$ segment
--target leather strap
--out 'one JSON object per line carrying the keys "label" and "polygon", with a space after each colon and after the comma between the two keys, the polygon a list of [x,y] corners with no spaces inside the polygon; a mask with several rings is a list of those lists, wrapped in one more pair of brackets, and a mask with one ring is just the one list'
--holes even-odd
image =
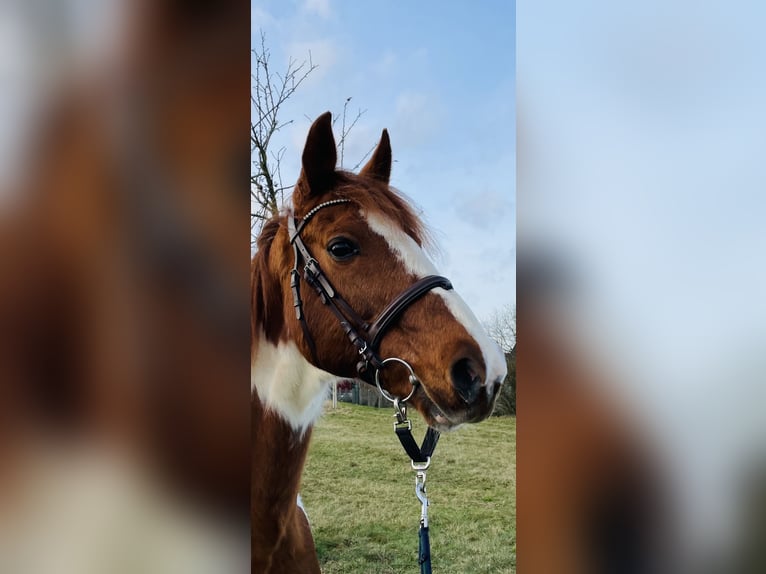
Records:
{"label": "leather strap", "polygon": [[291,272],[291,288],[293,296],[293,303],[296,313],[296,317],[301,326],[304,337],[309,347],[313,362],[318,363],[317,353],[315,343],[310,333],[302,311],[302,300],[300,296],[300,277],[298,271],[294,268]]}
{"label": "leather strap", "polygon": [[[297,228],[294,215],[288,215],[288,231],[294,252],[294,266],[291,272],[291,287],[296,316],[300,323],[305,338],[311,350],[314,364],[319,366],[315,343],[308,327],[305,316],[302,310],[302,300],[300,294],[299,280],[301,273],[299,269],[301,260],[304,262],[302,277],[317,293],[322,303],[328,306],[338,320],[344,332],[352,344],[361,352],[365,350],[369,354],[364,358],[379,368],[380,362],[369,349],[367,341],[359,332],[366,324],[337,292],[303,242],[299,234],[307,219],[303,220]],[[324,206],[332,205],[343,201],[338,200],[315,207],[306,217],[309,218]]]}
{"label": "leather strap", "polygon": [[430,275],[419,280],[404,291],[391,302],[371,325],[367,331],[371,347],[377,350],[378,346],[383,335],[393,322],[398,318],[400,314],[421,297],[433,289],[438,287],[448,290],[452,290],[452,285],[450,281],[443,276]]}

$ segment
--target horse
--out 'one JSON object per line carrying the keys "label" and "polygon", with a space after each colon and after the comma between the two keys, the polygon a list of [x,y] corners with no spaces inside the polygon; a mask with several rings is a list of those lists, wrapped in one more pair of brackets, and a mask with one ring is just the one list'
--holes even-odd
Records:
{"label": "horse", "polygon": [[518,431],[517,438],[517,565],[522,572],[544,572],[554,574],[589,574],[671,572],[679,569],[664,566],[669,537],[666,487],[656,451],[639,428],[626,405],[610,389],[606,375],[573,339],[573,333],[559,302],[572,286],[571,271],[557,259],[537,254],[533,260],[528,254],[518,262],[518,323],[522,336],[517,352]]}
{"label": "horse", "polygon": [[[249,355],[249,226],[246,218],[249,144],[245,127],[251,113],[245,94],[249,89],[248,8],[245,3],[144,1],[125,3],[119,30],[103,50],[111,61],[62,75],[62,84],[54,86],[29,132],[28,168],[18,183],[18,201],[0,212],[0,333],[0,455],[4,462],[0,478],[0,529],[17,531],[19,524],[49,524],[34,512],[40,499],[78,500],[63,484],[86,490],[87,478],[104,482],[80,503],[75,520],[53,503],[45,518],[60,520],[70,545],[34,533],[19,549],[31,548],[31,561],[62,559],[54,571],[101,572],[113,570],[124,552],[99,551],[102,561],[91,560],[95,534],[142,557],[141,571],[167,570],[171,558],[181,563],[206,553],[214,540],[227,536],[230,527],[242,538],[240,560],[249,559],[250,417],[247,386]],[[104,505],[104,491],[126,484],[133,475],[131,509],[120,505],[130,497],[115,495]],[[151,536],[147,546],[169,548],[151,568],[152,552],[135,552]],[[217,534],[188,542],[196,524]],[[87,512],[114,514],[104,530]],[[150,527],[127,528],[143,509]],[[143,476],[160,494],[152,498],[141,489]],[[177,515],[159,507],[172,499]],[[34,488],[44,474],[49,491]],[[8,468],[25,479],[10,482]],[[157,526],[168,535],[147,534]],[[73,472],[81,473],[83,481],[70,480]]]}
{"label": "horse", "polygon": [[360,378],[370,384],[374,377],[383,390],[399,404],[406,399],[432,428],[440,432],[486,419],[491,413],[506,373],[505,359],[498,345],[488,337],[478,320],[445,278],[438,276],[426,253],[427,233],[412,206],[389,185],[392,157],[389,135],[385,129],[370,159],[357,174],[338,169],[331,115],[328,111],[311,124],[302,155],[302,168],[292,195],[292,205],[263,225],[251,264],[251,314],[252,474],[251,505],[252,571],[265,573],[291,572],[316,573],[320,571],[308,520],[296,500],[313,426],[320,415],[331,383],[344,378]]}

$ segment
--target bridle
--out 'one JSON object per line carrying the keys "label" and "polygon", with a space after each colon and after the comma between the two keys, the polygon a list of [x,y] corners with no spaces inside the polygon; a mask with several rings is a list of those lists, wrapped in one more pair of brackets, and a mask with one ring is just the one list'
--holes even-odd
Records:
{"label": "bridle", "polygon": [[[452,289],[452,283],[445,277],[432,275],[421,278],[395,297],[371,323],[364,320],[338,293],[313,257],[300,236],[301,232],[319,210],[339,204],[351,203],[350,199],[341,198],[322,203],[311,209],[298,223],[292,211],[287,217],[289,238],[294,250],[294,265],[290,275],[290,285],[293,297],[293,305],[315,365],[319,367],[316,345],[306,321],[300,289],[301,277],[315,290],[323,304],[328,306],[339,322],[343,331],[361,357],[356,367],[360,379],[373,385],[373,378],[370,366],[374,371],[374,383],[385,398],[393,403],[396,420],[394,430],[405,451],[411,460],[412,467],[416,472],[416,496],[421,504],[421,513],[419,535],[419,562],[422,574],[431,574],[430,546],[427,509],[429,505],[425,490],[426,471],[440,435],[438,431],[428,427],[422,445],[418,446],[411,432],[411,422],[407,417],[405,404],[413,395],[420,383],[411,366],[403,359],[396,357],[381,359],[378,351],[381,340],[398,317],[411,305],[434,288]],[[409,370],[409,380],[412,386],[410,393],[404,398],[394,397],[382,388],[380,381],[380,372],[391,362],[400,363]],[[299,270],[303,262],[303,273]]]}
{"label": "bridle", "polygon": [[314,288],[323,304],[328,306],[340,323],[342,329],[359,354],[360,360],[357,364],[357,372],[360,378],[366,382],[373,384],[370,366],[376,371],[376,376],[388,360],[381,359],[378,353],[379,346],[384,335],[398,317],[417,300],[436,287],[452,290],[452,284],[446,277],[430,275],[420,279],[406,289],[391,301],[381,313],[370,323],[366,321],[340,296],[307,248],[300,235],[307,224],[319,210],[339,204],[350,203],[350,199],[336,199],[319,204],[307,213],[298,224],[294,215],[290,213],[287,218],[289,238],[294,250],[294,265],[291,271],[290,283],[297,320],[300,322],[304,337],[309,347],[315,366],[319,366],[315,343],[308,326],[304,312],[300,289],[300,266],[303,261],[303,272],[302,276],[308,285]]}

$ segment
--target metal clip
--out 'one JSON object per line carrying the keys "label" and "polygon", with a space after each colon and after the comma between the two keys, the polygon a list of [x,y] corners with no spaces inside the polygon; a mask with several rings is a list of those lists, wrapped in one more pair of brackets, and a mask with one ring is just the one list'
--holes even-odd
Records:
{"label": "metal clip", "polygon": [[400,403],[400,399],[396,398],[393,402],[395,413],[396,423],[395,421],[394,426],[395,430],[399,425],[407,425],[410,431],[412,427],[411,422],[407,417],[406,412],[406,406]]}
{"label": "metal clip", "polygon": [[419,471],[416,473],[415,486],[415,490],[416,496],[421,503],[421,520],[420,520],[422,527],[427,528],[428,526],[428,510],[429,502],[427,497],[425,488],[426,476],[425,471]]}
{"label": "metal clip", "polygon": [[[393,426],[395,431],[399,429],[401,427],[405,427],[406,425],[407,430],[412,430],[412,424],[411,422],[408,418],[407,420],[399,421],[400,420],[394,421]],[[397,414],[393,416],[396,416],[398,420],[398,417],[400,416]]]}
{"label": "metal clip", "polygon": [[312,257],[305,263],[304,270],[304,275],[309,275],[314,279],[318,274],[318,262]]}

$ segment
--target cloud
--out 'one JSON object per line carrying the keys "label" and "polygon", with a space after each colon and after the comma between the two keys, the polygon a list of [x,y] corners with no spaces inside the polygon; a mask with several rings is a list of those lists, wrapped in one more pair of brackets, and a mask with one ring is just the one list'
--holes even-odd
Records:
{"label": "cloud", "polygon": [[459,194],[455,197],[454,204],[455,212],[459,219],[480,229],[507,219],[512,207],[512,202],[507,193],[489,190],[479,191],[470,190]]}
{"label": "cloud", "polygon": [[515,301],[516,290],[515,285],[516,274],[515,258],[516,254],[514,247],[503,242],[505,235],[502,230],[497,228],[485,233],[461,233],[451,232],[443,242],[443,246],[449,253],[449,260],[440,265],[439,271],[451,280],[456,290],[479,318],[487,318],[495,311]]}
{"label": "cloud", "polygon": [[392,50],[388,49],[383,54],[379,60],[375,63],[375,69],[380,76],[386,77],[390,76],[394,72],[398,70],[399,59],[395,53]]}
{"label": "cloud", "polygon": [[259,37],[258,30],[264,30],[276,25],[276,19],[267,11],[263,8],[257,5],[251,7],[251,34],[255,37]]}
{"label": "cloud", "polygon": [[[315,84],[325,76],[334,66],[338,59],[339,51],[334,41],[328,38],[324,39],[307,41],[298,41],[290,43],[286,49],[286,53],[297,62],[303,62],[305,58],[308,67],[309,60],[317,67],[309,76],[306,80],[306,85]],[[300,88],[305,91],[305,85]]]}
{"label": "cloud", "polygon": [[330,0],[304,0],[301,10],[308,14],[315,14],[325,19],[329,18],[331,14]]}
{"label": "cloud", "polygon": [[421,92],[402,92],[396,100],[394,123],[398,141],[401,137],[402,144],[417,145],[426,142],[438,131],[443,115],[443,104],[437,96]]}

